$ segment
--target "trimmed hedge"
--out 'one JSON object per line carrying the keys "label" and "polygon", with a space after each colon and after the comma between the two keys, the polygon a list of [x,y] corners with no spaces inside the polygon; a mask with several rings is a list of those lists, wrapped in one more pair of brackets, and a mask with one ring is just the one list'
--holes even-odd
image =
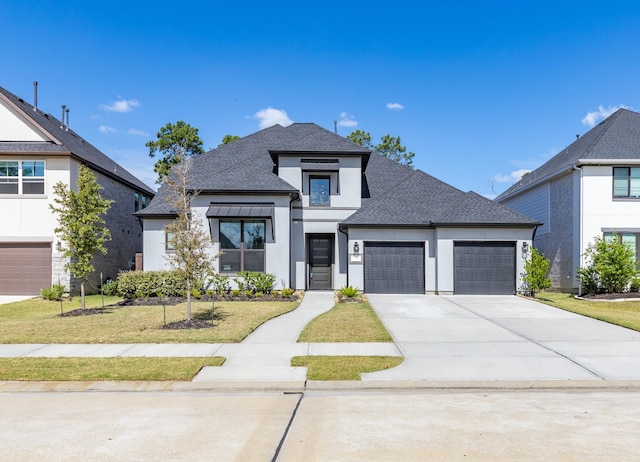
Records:
{"label": "trimmed hedge", "polygon": [[[117,291],[118,295],[124,298],[142,298],[162,296],[173,297],[181,297],[186,296],[186,280],[175,271],[128,271],[119,274],[117,280]],[[192,295],[198,297],[202,292],[203,282],[197,282],[192,285]]]}

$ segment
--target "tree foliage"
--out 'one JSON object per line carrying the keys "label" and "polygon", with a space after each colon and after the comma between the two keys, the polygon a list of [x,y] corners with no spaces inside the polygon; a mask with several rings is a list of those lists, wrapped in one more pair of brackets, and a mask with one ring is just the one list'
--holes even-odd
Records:
{"label": "tree foliage", "polygon": [[584,255],[588,260],[586,267],[578,269],[578,273],[585,290],[596,291],[598,286],[612,293],[623,291],[637,274],[637,268],[633,249],[621,240],[617,234],[613,234],[610,238],[596,237],[593,243],[588,246]]}
{"label": "tree foliage", "polygon": [[99,252],[106,256],[107,250],[103,244],[111,239],[110,231],[104,226],[105,220],[101,217],[106,214],[113,201],[105,199],[99,194],[103,188],[98,183],[95,176],[86,166],[82,165],[78,173],[76,190],[72,190],[62,181],[54,185],[54,204],[50,204],[51,210],[58,215],[58,225],[54,231],[59,237],[63,244],[63,255],[70,259],[64,266],[75,277],[81,280],[81,306],[85,309],[85,282],[88,275],[95,270],[91,262],[95,254]]}
{"label": "tree foliage", "polygon": [[179,121],[174,124],[168,122],[156,135],[156,139],[146,143],[145,146],[149,148],[149,157],[154,158],[157,152],[163,156],[154,165],[154,170],[158,175],[157,183],[161,184],[170,171],[172,167],[177,164],[183,159],[199,155],[204,153],[203,142],[198,134],[198,129],[183,121]]}
{"label": "tree foliage", "polygon": [[415,153],[407,150],[406,146],[402,145],[400,137],[394,137],[388,134],[381,137],[379,144],[375,145],[373,144],[370,133],[358,129],[345,137],[358,144],[378,153],[395,161],[402,165],[412,167]]}
{"label": "tree foliage", "polygon": [[539,253],[536,248],[531,247],[530,257],[525,260],[525,272],[523,276],[524,281],[531,295],[535,297],[535,293],[543,289],[551,287],[551,281],[547,276],[550,266],[550,261],[544,255]]}
{"label": "tree foliage", "polygon": [[220,144],[217,146],[219,147],[233,142],[241,138],[241,137],[236,135],[226,134],[222,139]]}
{"label": "tree foliage", "polygon": [[169,202],[177,214],[176,219],[164,228],[170,237],[172,251],[167,254],[167,258],[171,267],[186,281],[187,293],[187,320],[191,321],[191,296],[194,285],[213,273],[213,265],[215,258],[212,252],[213,240],[203,224],[203,219],[198,211],[193,209],[191,205],[193,198],[197,196],[197,191],[193,191],[188,188],[188,174],[191,167],[192,159],[186,159],[181,163],[176,165],[165,179],[165,186],[169,191]]}

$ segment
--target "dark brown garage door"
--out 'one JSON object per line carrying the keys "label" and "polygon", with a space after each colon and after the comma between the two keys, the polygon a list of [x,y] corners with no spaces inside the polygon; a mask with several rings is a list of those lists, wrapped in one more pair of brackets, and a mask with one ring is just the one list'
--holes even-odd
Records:
{"label": "dark brown garage door", "polygon": [[411,242],[366,242],[364,249],[364,292],[369,293],[425,293],[424,244]]}
{"label": "dark brown garage door", "polygon": [[39,295],[40,289],[51,285],[52,277],[51,243],[0,243],[0,295]]}
{"label": "dark brown garage door", "polygon": [[515,293],[515,272],[516,255],[514,242],[455,242],[454,247],[454,294],[463,294],[511,295]]}

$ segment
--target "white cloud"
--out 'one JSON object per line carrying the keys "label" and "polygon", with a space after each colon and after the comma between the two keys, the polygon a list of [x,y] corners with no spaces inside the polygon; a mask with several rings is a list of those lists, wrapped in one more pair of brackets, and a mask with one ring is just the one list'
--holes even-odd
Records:
{"label": "white cloud", "polygon": [[285,127],[292,124],[293,122],[287,115],[286,111],[269,107],[260,110],[254,114],[254,118],[259,119],[259,125],[261,129],[267,128],[277,124],[279,124]]}
{"label": "white cloud", "polygon": [[594,127],[599,121],[606,118],[612,114],[619,109],[623,108],[627,109],[628,107],[624,105],[612,106],[606,108],[600,105],[596,111],[592,111],[587,113],[585,117],[581,121],[582,123],[590,127]]}
{"label": "white cloud", "polygon": [[127,131],[127,133],[130,135],[145,136],[149,136],[149,133],[144,131],[132,128]]}
{"label": "white cloud", "polygon": [[493,176],[493,181],[499,183],[513,183],[518,181],[527,173],[532,171],[528,169],[519,169],[512,172],[506,175],[502,174],[497,174]]}
{"label": "white cloud", "polygon": [[340,114],[340,118],[337,122],[337,125],[341,127],[354,127],[358,126],[358,122],[355,120],[353,115],[348,114],[345,112],[341,112]]}
{"label": "white cloud", "polygon": [[399,111],[404,109],[404,105],[401,104],[396,102],[392,102],[394,103],[387,103],[386,105],[387,109]]}
{"label": "white cloud", "polygon": [[134,108],[139,106],[139,102],[136,100],[126,100],[122,99],[124,100],[119,100],[112,103],[108,105],[100,105],[101,109],[106,110],[104,111],[123,113],[130,112]]}
{"label": "white cloud", "polygon": [[101,125],[100,127],[99,125],[99,131],[103,133],[112,133],[116,132],[116,129],[113,127],[105,125]]}

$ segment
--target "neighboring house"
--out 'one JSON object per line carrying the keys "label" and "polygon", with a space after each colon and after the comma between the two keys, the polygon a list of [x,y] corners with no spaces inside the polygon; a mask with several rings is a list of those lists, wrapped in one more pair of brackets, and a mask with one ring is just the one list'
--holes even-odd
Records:
{"label": "neighboring house", "polygon": [[[523,264],[522,249],[530,244],[536,222],[472,192],[462,192],[422,172],[403,166],[316,125],[296,123],[286,128],[276,125],[218,148],[193,159],[189,177],[189,188],[200,193],[192,200],[192,209],[206,218],[215,243],[216,265],[220,274],[234,276],[241,270],[275,273],[278,287],[290,287],[300,290],[329,290],[351,285],[370,293],[513,294],[519,287]],[[165,228],[175,216],[167,199],[168,189],[163,186],[147,208],[137,213],[144,225],[144,270],[167,269],[166,253],[171,251]]]}
{"label": "neighboring house", "polygon": [[0,224],[0,294],[25,295],[38,295],[41,288],[60,282],[73,291],[79,290],[79,282],[71,279],[63,267],[67,261],[60,252],[61,244],[53,230],[58,224],[57,217],[48,207],[54,200],[53,186],[60,181],[74,188],[79,165],[87,165],[101,183],[103,197],[114,201],[105,218],[113,239],[106,244],[109,253],[105,256],[97,255],[94,259],[95,273],[89,277],[90,289],[99,287],[101,271],[104,279],[117,277],[118,271],[128,269],[135,253],[142,251],[142,225],[133,213],[144,207],[154,195],[154,191],[79,136],[64,123],[34,107],[0,86],[0,205],[4,218]]}
{"label": "neighboring house", "polygon": [[576,271],[583,263],[583,254],[595,237],[604,237],[611,233],[617,232],[622,240],[630,244],[638,256],[640,228],[640,114],[624,109],[620,109],[571,144],[536,170],[526,175],[495,200],[542,223],[535,235],[534,244],[551,262],[550,275],[554,288],[575,292],[580,289]]}

